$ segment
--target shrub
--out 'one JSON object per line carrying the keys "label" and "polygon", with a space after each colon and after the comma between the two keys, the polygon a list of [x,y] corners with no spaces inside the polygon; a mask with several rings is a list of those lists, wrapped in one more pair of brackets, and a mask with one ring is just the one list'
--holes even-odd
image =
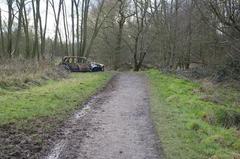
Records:
{"label": "shrub", "polygon": [[236,150],[240,150],[240,139],[234,143],[233,146]]}
{"label": "shrub", "polygon": [[240,60],[238,59],[234,59],[236,60],[230,59],[232,60],[227,60],[226,64],[218,69],[213,77],[214,80],[218,82],[220,82],[230,78],[231,79],[240,80]]}
{"label": "shrub", "polygon": [[218,110],[217,110],[215,114],[216,114],[217,122],[227,128],[234,127],[240,128],[240,112],[237,111],[232,109],[220,109]]}
{"label": "shrub", "polygon": [[215,112],[206,112],[208,113],[204,113],[202,117],[202,120],[212,125],[216,124],[216,119],[217,121],[216,116],[214,113]]}
{"label": "shrub", "polygon": [[189,128],[195,131],[198,131],[201,127],[200,123],[196,121],[191,121],[188,125]]}

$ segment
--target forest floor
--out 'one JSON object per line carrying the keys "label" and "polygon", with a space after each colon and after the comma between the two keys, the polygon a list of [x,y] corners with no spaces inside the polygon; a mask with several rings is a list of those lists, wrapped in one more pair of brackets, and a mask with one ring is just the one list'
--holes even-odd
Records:
{"label": "forest floor", "polygon": [[55,145],[45,158],[50,159],[78,158],[91,159],[157,159],[161,158],[158,139],[155,135],[153,124],[151,120],[149,108],[149,99],[147,78],[143,74],[133,73],[120,73],[109,83],[106,89],[95,96],[87,103],[84,105],[83,109],[79,111],[71,118],[67,121],[61,132]]}

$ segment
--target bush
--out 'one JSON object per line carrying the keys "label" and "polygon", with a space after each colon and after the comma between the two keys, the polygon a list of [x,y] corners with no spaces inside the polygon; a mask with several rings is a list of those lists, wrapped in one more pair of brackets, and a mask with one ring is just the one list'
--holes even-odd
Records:
{"label": "bush", "polygon": [[202,120],[212,125],[216,124],[216,116],[213,112],[209,111],[211,112],[204,113],[202,117]]}
{"label": "bush", "polygon": [[198,131],[201,127],[200,123],[196,121],[193,121],[189,123],[188,126],[191,130]]}
{"label": "bush", "polygon": [[233,146],[236,150],[240,150],[240,139],[234,143]]}
{"label": "bush", "polygon": [[239,112],[235,110],[229,109],[220,109],[216,111],[216,114],[217,122],[227,128],[234,127],[240,128],[240,112]]}
{"label": "bush", "polygon": [[221,82],[228,79],[240,80],[240,60],[238,59],[234,60],[230,59],[232,60],[228,60],[224,66],[219,68],[216,72],[214,76],[213,75],[213,79],[217,82]]}

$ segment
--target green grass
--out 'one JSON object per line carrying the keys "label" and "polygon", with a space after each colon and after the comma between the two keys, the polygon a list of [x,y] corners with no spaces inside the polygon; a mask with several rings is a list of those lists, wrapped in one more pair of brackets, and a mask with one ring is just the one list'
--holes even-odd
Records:
{"label": "green grass", "polygon": [[83,74],[80,73],[76,74],[72,74],[70,78],[59,81],[55,81],[51,80],[45,84],[39,87],[38,86],[32,87],[28,89],[24,89],[19,91],[12,91],[5,89],[0,89],[0,126],[5,124],[12,123],[17,123],[21,121],[34,120],[34,119],[51,117],[55,116],[61,118],[66,114],[72,111],[82,103],[98,89],[102,87],[107,80],[110,79],[111,75],[110,73],[97,73],[95,74],[91,73],[87,73]]}
{"label": "green grass", "polygon": [[[218,122],[217,112],[227,110],[233,107],[227,103],[221,105],[211,102],[202,100],[201,97],[202,94],[195,91],[201,88],[202,85],[178,78],[176,76],[163,74],[156,70],[151,70],[146,72],[151,82],[151,110],[153,119],[155,123],[156,129],[159,135],[163,149],[167,159],[201,159],[208,158],[231,159],[240,157],[240,135],[236,128],[232,127],[227,129],[222,124]],[[239,108],[235,108],[237,112]]]}

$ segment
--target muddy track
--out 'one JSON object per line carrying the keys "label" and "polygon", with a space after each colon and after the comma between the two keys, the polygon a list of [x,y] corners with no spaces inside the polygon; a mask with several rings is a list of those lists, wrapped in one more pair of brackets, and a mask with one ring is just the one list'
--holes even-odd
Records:
{"label": "muddy track", "polygon": [[162,158],[159,149],[158,141],[155,135],[149,112],[149,103],[147,83],[147,79],[143,75],[132,73],[121,73],[115,77],[108,85],[105,90],[93,97],[89,102],[85,104],[83,109],[75,114],[66,124],[60,133],[62,136],[55,144],[50,152],[42,158],[51,159],[63,159],[68,158],[91,159],[158,159]]}

